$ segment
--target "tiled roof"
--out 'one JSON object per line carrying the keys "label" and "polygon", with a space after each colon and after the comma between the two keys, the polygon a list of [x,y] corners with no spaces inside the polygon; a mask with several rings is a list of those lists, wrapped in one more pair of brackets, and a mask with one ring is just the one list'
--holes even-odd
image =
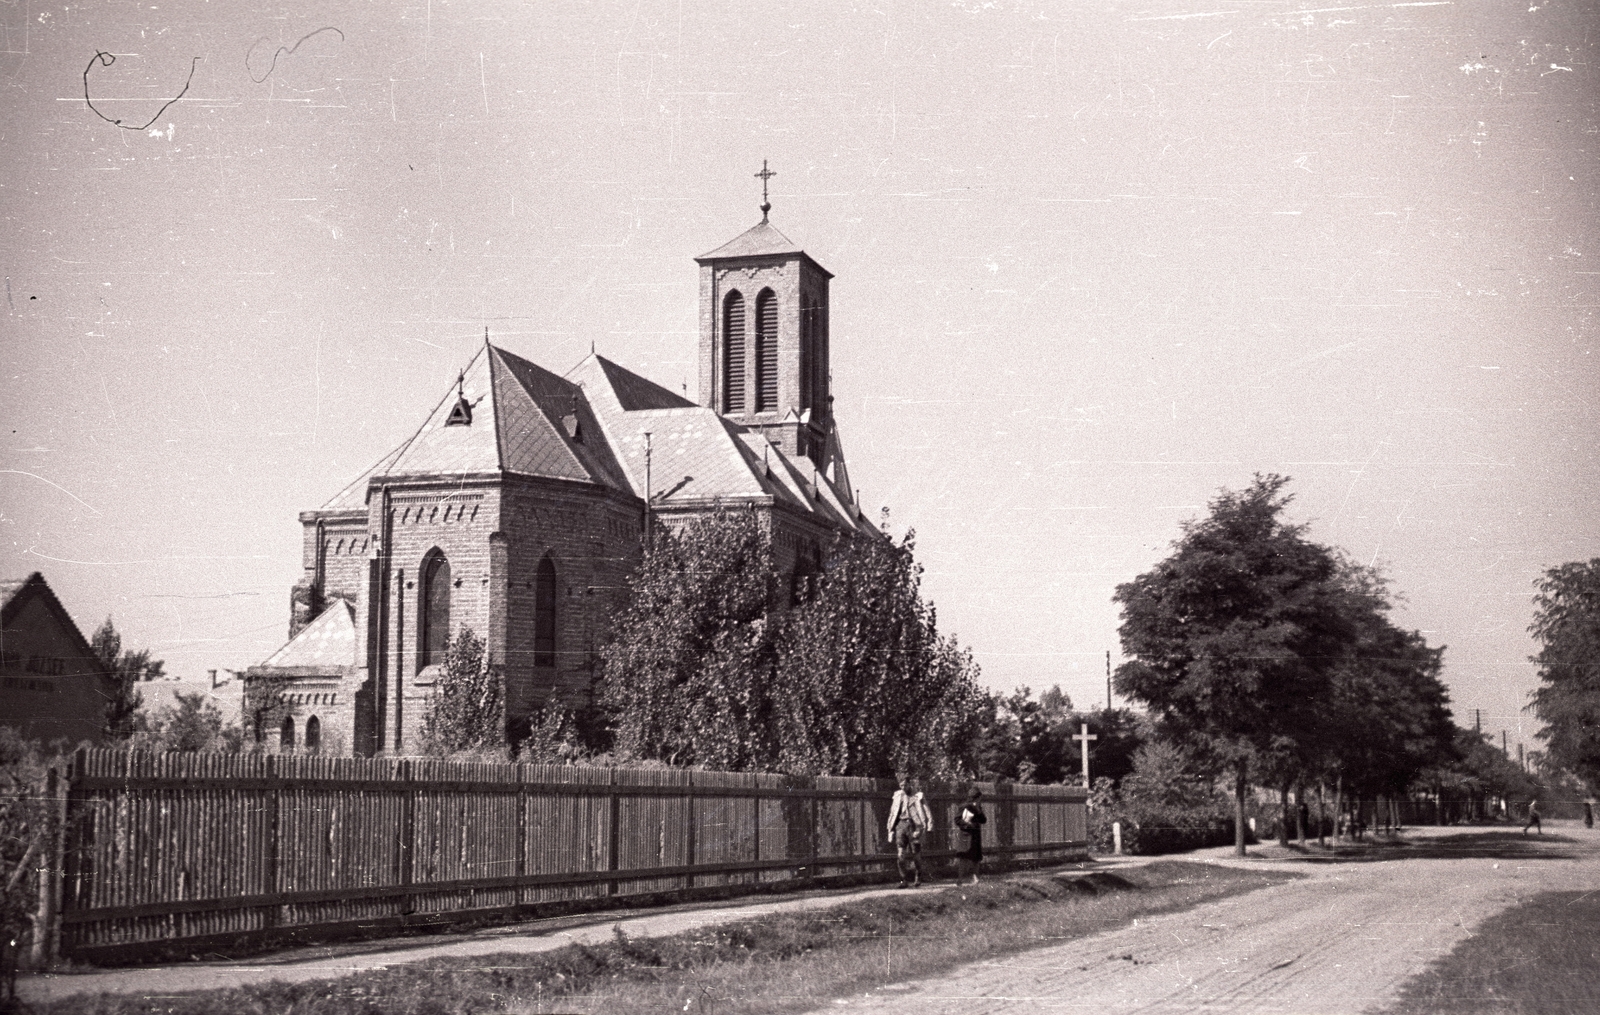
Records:
{"label": "tiled roof", "polygon": [[264,667],[311,667],[320,668],[355,665],[356,635],[354,623],[354,607],[342,600],[336,600],[333,604],[264,662]]}
{"label": "tiled roof", "polygon": [[595,354],[593,359],[603,373],[605,380],[621,409],[628,411],[649,409],[694,408],[696,403],[623,368]]}
{"label": "tiled roof", "polygon": [[743,233],[719,247],[696,258],[695,261],[743,257],[793,255],[804,254],[804,250],[764,220]]}
{"label": "tiled roof", "polygon": [[793,508],[816,513],[832,524],[865,530],[871,527],[856,515],[849,492],[839,493],[824,473],[815,480],[817,494],[810,493],[815,472],[809,460],[794,462],[757,432],[744,427],[703,406],[696,405],[600,357],[590,355],[567,375],[584,389],[636,496],[645,496],[645,432],[651,434],[651,493],[657,506],[666,507],[687,501],[770,497]]}
{"label": "tiled roof", "polygon": [[580,431],[589,411],[582,405],[581,392],[575,385],[523,359],[490,346],[490,354],[495,383],[496,413],[492,423],[499,436],[503,470],[524,475],[596,482],[604,481],[590,466],[596,465],[593,454],[582,456],[591,460],[587,463],[580,460],[579,449],[586,446],[569,438],[562,421],[564,416],[576,414]]}
{"label": "tiled roof", "polygon": [[[460,387],[453,381],[424,424],[379,472],[386,475],[495,472],[501,468],[499,448],[496,438],[496,391],[492,381],[492,371],[486,345],[474,357],[460,377]],[[460,398],[471,407],[471,425],[445,425]]]}
{"label": "tiled roof", "polygon": [[[486,346],[467,367],[460,385],[472,410],[471,426],[445,425],[458,397],[455,383],[412,437],[329,502],[322,509],[361,508],[373,477],[444,473],[505,473],[593,483],[643,498],[646,494],[645,433],[651,434],[651,493],[657,505],[767,497],[845,528],[871,528],[857,515],[835,442],[830,447],[831,472],[845,484],[842,490],[808,461],[793,462],[763,436],[599,356],[590,355],[563,377],[495,346]],[[569,417],[575,417],[576,437],[571,431]]]}

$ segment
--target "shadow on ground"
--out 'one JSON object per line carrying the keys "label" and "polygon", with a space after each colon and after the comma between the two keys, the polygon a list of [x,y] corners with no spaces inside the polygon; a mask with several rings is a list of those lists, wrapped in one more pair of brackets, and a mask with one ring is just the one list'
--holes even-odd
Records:
{"label": "shadow on ground", "polygon": [[1579,844],[1577,840],[1556,834],[1523,836],[1507,831],[1483,831],[1437,836],[1411,841],[1401,838],[1377,837],[1364,842],[1324,848],[1290,846],[1289,855],[1311,863],[1349,863],[1420,859],[1573,860],[1578,854],[1569,847]]}

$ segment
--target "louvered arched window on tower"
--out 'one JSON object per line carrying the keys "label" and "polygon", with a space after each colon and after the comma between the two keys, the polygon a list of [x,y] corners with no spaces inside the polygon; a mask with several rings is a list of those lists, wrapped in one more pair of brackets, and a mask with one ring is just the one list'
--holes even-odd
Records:
{"label": "louvered arched window on tower", "polygon": [[757,298],[756,347],[756,412],[769,412],[778,409],[778,335],[777,298],[771,290],[763,290]]}
{"label": "louvered arched window on tower", "polygon": [[723,318],[724,341],[723,346],[723,409],[724,413],[743,412],[745,407],[745,309],[743,296],[735,290],[726,297]]}

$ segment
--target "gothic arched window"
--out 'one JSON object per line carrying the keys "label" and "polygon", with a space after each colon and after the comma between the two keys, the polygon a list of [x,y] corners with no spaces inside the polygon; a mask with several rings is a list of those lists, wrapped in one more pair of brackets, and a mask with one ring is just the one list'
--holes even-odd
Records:
{"label": "gothic arched window", "polygon": [[309,753],[318,753],[320,746],[320,720],[315,716],[311,716],[306,721],[304,731],[305,750]]}
{"label": "gothic arched window", "polygon": [[443,663],[450,639],[451,569],[447,559],[439,550],[433,550],[422,564],[419,600],[418,651],[418,671],[430,665]]}
{"label": "gothic arched window", "polygon": [[293,716],[285,716],[280,729],[280,750],[289,751],[295,747],[295,728]]}
{"label": "gothic arched window", "polygon": [[539,667],[554,667],[556,663],[556,571],[551,559],[547,554],[540,562],[536,574],[534,604],[534,666]]}
{"label": "gothic arched window", "polygon": [[743,297],[737,290],[729,293],[725,301],[723,317],[723,412],[728,413],[745,411],[745,309]]}
{"label": "gothic arched window", "polygon": [[778,408],[778,323],[776,295],[769,289],[765,289],[757,296],[756,311],[756,387],[755,412],[769,412]]}

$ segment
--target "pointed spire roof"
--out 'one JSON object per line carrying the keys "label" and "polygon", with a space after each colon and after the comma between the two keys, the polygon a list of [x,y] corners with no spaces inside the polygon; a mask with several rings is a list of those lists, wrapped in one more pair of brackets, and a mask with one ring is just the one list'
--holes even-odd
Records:
{"label": "pointed spire roof", "polygon": [[831,279],[832,273],[828,272],[801,248],[764,219],[762,221],[716,249],[695,258],[696,262],[703,264],[709,261],[739,258],[790,256],[804,257]]}

